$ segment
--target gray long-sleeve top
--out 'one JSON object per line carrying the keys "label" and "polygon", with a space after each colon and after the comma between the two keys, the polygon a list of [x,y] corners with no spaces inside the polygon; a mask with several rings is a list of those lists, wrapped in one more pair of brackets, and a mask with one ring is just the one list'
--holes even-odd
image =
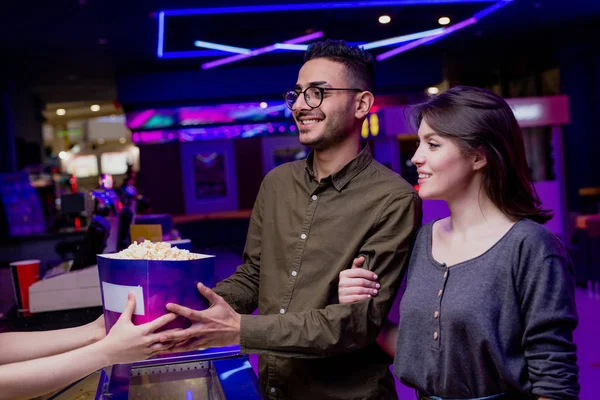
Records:
{"label": "gray long-sleeve top", "polygon": [[435,396],[457,399],[483,397],[507,392],[513,398],[544,396],[554,399],[577,399],[579,391],[578,371],[573,333],[578,321],[575,304],[573,269],[563,244],[546,228],[529,220],[521,220],[514,225],[506,235],[483,255],[449,267],[436,261],[431,252],[432,223],[422,227],[417,236],[407,273],[406,289],[400,305],[400,322],[394,372],[403,383]]}

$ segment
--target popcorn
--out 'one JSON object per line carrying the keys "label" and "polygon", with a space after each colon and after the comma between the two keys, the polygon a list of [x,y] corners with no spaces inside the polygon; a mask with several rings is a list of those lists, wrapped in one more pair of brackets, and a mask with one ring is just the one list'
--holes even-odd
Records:
{"label": "popcorn", "polygon": [[201,259],[200,255],[192,253],[187,250],[183,250],[176,247],[172,247],[169,243],[162,242],[154,243],[146,240],[142,243],[138,244],[137,241],[131,244],[128,248],[123,250],[118,253],[107,255],[106,256],[115,259],[157,260],[176,261],[183,261]]}

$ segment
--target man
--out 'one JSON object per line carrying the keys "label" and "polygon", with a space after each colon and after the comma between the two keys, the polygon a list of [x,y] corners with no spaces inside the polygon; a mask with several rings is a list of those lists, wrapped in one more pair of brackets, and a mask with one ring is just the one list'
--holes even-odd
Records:
{"label": "man", "polygon": [[[214,291],[199,285],[199,291],[213,303],[207,311],[194,311],[169,303],[168,309],[191,319],[195,323],[186,330],[165,336],[164,340],[190,339],[185,348],[208,347],[239,344],[243,353],[258,353],[261,385],[269,399],[397,399],[392,376],[389,371],[390,358],[374,343],[396,295],[409,250],[410,239],[421,220],[420,202],[414,189],[396,174],[373,159],[368,146],[360,150],[361,127],[373,104],[374,67],[371,56],[363,50],[340,41],[327,41],[310,45],[294,89],[285,93],[285,100],[298,126],[300,142],[313,150],[306,160],[285,164],[271,171],[263,181],[252,213],[244,255],[244,262],[231,277],[219,283]],[[377,297],[351,304],[339,304],[337,298],[338,276],[358,257],[365,257],[364,266],[378,276],[380,286]],[[249,315],[258,307],[259,315]]]}

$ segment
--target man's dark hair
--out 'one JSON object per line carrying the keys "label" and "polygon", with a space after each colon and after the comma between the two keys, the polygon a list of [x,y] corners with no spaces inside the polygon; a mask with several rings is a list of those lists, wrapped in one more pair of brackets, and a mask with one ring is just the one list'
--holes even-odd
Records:
{"label": "man's dark hair", "polygon": [[343,64],[346,68],[350,78],[355,80],[361,90],[373,91],[375,78],[374,64],[372,55],[367,51],[357,46],[349,46],[346,42],[339,40],[328,40],[317,42],[310,45],[307,50],[304,57],[305,62],[313,59],[322,58]]}

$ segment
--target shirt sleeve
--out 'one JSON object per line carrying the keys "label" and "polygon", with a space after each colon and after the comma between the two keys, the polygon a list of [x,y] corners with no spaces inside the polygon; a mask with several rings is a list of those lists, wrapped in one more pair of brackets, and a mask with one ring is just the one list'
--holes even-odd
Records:
{"label": "shirt sleeve", "polygon": [[574,275],[568,256],[552,254],[532,259],[533,263],[521,266],[522,277],[519,283],[521,290],[521,312],[524,323],[523,347],[529,370],[529,378],[533,386],[533,395],[556,399],[577,399],[579,392],[576,346],[573,340],[573,334],[578,322],[575,302],[574,283]]}
{"label": "shirt sleeve", "polygon": [[295,313],[263,315],[242,315],[241,320],[240,347],[243,353],[266,353],[286,357],[311,358],[328,356],[363,348],[374,342],[394,300],[408,260],[411,240],[414,233],[421,223],[421,201],[415,193],[393,198],[383,207],[377,222],[372,228],[357,255],[366,256],[366,267],[378,275],[378,282],[381,286],[378,295],[370,299],[350,304],[332,304],[324,308]]}
{"label": "shirt sleeve", "polygon": [[243,264],[238,267],[235,273],[228,278],[218,283],[213,291],[222,297],[237,312],[241,314],[251,314],[258,306],[258,302],[260,271],[263,210],[264,196],[264,182],[263,182],[253,208],[250,220],[246,242],[243,254]]}

